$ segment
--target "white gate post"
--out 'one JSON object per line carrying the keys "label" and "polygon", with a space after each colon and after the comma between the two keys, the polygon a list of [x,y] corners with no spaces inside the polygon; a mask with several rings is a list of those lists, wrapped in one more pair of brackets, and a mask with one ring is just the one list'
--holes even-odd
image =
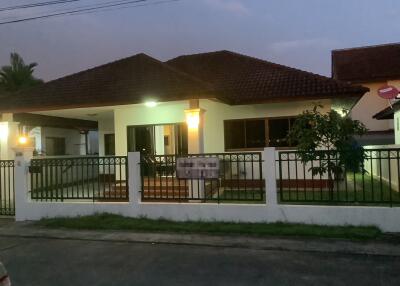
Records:
{"label": "white gate post", "polygon": [[273,147],[268,147],[263,150],[262,156],[263,162],[262,164],[265,183],[265,189],[266,201],[267,205],[272,206],[277,205],[278,201],[276,179],[276,149]]}
{"label": "white gate post", "polygon": [[26,219],[25,208],[26,210],[26,205],[29,200],[29,171],[28,169],[30,160],[32,157],[33,148],[29,147],[18,147],[14,148],[15,154],[15,166],[14,181],[15,203],[15,221],[21,221]]}
{"label": "white gate post", "polygon": [[129,199],[130,204],[136,205],[140,203],[141,201],[141,193],[140,195],[141,187],[141,179],[140,152],[129,152],[128,155],[128,173],[129,179],[128,181]]}

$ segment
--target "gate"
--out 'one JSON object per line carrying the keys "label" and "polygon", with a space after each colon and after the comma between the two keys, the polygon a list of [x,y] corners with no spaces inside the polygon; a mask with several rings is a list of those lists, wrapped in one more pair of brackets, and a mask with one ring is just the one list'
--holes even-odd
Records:
{"label": "gate", "polygon": [[14,160],[0,160],[0,216],[15,216],[15,199],[14,178]]}
{"label": "gate", "polygon": [[[262,176],[262,160],[261,153],[257,152],[247,153],[227,153],[193,154],[184,156],[178,155],[149,155],[141,154],[141,172],[142,188],[141,193],[142,201],[163,201],[184,202],[235,203],[265,203],[265,195],[264,180]],[[180,168],[178,164],[179,160],[183,160],[181,165],[186,167]]]}

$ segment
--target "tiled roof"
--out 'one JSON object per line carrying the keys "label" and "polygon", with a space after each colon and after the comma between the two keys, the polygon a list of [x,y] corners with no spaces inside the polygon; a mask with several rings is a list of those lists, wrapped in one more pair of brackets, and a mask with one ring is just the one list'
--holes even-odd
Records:
{"label": "tiled roof", "polygon": [[215,98],[230,104],[245,104],[294,100],[353,97],[360,97],[369,89],[362,87],[354,86],[322,76],[235,53],[227,51],[213,52],[179,57],[164,63],[159,61],[144,54],[140,54],[100,66],[52,81],[1,100],[0,111],[17,112],[24,112],[96,106],[105,106],[140,103],[150,99],[162,102],[177,100],[208,98]]}
{"label": "tiled roof", "polygon": [[339,80],[359,83],[364,82],[378,81],[385,80],[400,79],[400,43],[393,44],[345,49],[332,51],[332,77]]}
{"label": "tiled roof", "polygon": [[139,54],[134,56],[103,65],[49,82],[42,85],[11,96],[7,99],[2,99],[0,106],[0,111],[19,111],[19,112],[94,106],[100,106],[141,103],[147,100],[168,101],[211,96],[212,87],[208,84],[196,79],[144,54]]}
{"label": "tiled roof", "polygon": [[231,104],[243,104],[255,102],[260,102],[290,100],[326,98],[356,96],[362,96],[368,89],[363,87],[355,86],[326,77],[251,57],[228,51],[218,51],[209,53],[181,56],[166,62],[170,65],[195,77],[212,84],[216,90],[217,94]]}

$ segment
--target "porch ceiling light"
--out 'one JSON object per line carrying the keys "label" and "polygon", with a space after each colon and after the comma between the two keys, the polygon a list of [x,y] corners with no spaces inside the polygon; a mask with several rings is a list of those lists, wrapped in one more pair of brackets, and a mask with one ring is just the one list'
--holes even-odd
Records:
{"label": "porch ceiling light", "polygon": [[188,126],[189,129],[196,129],[199,127],[200,119],[200,109],[192,109],[188,110],[185,110],[185,114],[186,122]]}
{"label": "porch ceiling light", "polygon": [[149,108],[155,107],[159,104],[155,101],[148,101],[144,103],[146,107],[151,107]]}

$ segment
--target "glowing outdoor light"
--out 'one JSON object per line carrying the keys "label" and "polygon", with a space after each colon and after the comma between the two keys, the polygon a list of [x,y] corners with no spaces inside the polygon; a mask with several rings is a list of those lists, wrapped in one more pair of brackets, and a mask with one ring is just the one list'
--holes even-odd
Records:
{"label": "glowing outdoor light", "polygon": [[148,107],[155,107],[159,104],[157,102],[153,101],[147,101],[146,103],[145,101],[145,106]]}
{"label": "glowing outdoor light", "polygon": [[18,142],[20,145],[24,145],[27,144],[28,140],[27,137],[23,136],[21,136],[18,138]]}
{"label": "glowing outdoor light", "polygon": [[192,109],[188,110],[185,110],[186,123],[187,123],[189,129],[197,129],[200,123],[200,109]]}

